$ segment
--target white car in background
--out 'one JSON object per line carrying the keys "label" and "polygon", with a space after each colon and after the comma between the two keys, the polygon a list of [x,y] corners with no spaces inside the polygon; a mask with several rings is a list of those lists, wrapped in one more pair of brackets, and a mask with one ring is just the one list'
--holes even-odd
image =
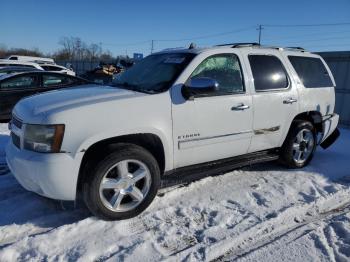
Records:
{"label": "white car in background", "polygon": [[7,67],[16,66],[32,68],[38,70],[42,70],[52,72],[57,72],[66,74],[74,76],[76,75],[74,71],[63,66],[58,65],[54,63],[43,63],[31,62],[20,60],[0,59],[0,67]]}
{"label": "white car in background", "polygon": [[37,57],[29,56],[12,55],[8,57],[7,60],[19,61],[26,62],[31,62],[40,64],[42,63],[46,63],[55,64],[54,59],[50,58]]}
{"label": "white car in background", "polygon": [[66,74],[74,76],[77,74],[72,70],[63,66],[55,64],[40,64],[40,66],[44,69],[42,70],[53,72],[57,72]]}
{"label": "white car in background", "polygon": [[16,60],[0,59],[0,67],[13,67],[11,66],[20,67],[18,66],[23,67],[32,68],[38,70],[44,70],[39,64],[31,62],[19,61]]}

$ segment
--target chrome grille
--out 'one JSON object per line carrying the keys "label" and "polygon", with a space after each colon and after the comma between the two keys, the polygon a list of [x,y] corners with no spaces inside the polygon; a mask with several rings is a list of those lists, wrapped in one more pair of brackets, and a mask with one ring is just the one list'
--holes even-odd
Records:
{"label": "chrome grille", "polygon": [[11,136],[12,142],[17,148],[21,149],[21,138],[23,130],[22,131],[23,123],[19,118],[18,118],[14,115],[12,115],[12,118],[10,124],[9,122],[9,126],[11,131]]}
{"label": "chrome grille", "polygon": [[22,128],[22,124],[23,124],[21,120],[20,120],[15,116],[13,114],[12,119],[12,121],[11,119],[13,125],[20,129]]}
{"label": "chrome grille", "polygon": [[20,137],[15,134],[12,132],[11,131],[11,135],[12,141],[15,146],[20,149]]}

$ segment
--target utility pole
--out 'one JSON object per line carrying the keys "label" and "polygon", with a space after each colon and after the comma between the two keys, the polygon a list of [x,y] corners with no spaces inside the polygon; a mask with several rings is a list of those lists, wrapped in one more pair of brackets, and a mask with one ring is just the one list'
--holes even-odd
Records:
{"label": "utility pole", "polygon": [[262,25],[260,24],[257,30],[259,31],[259,35],[258,40],[259,46],[261,43],[262,30],[264,29]]}
{"label": "utility pole", "polygon": [[154,49],[154,40],[151,40],[151,55],[153,53]]}

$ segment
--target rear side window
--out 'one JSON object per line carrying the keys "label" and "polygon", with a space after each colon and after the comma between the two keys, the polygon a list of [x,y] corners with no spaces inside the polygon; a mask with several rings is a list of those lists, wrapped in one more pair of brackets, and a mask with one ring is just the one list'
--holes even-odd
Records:
{"label": "rear side window", "polygon": [[62,71],[63,69],[59,67],[51,66],[40,66],[46,71]]}
{"label": "rear side window", "polygon": [[319,58],[309,57],[292,56],[288,56],[289,59],[294,68],[303,84],[307,88],[330,87],[334,86],[333,85],[332,81],[323,63]]}
{"label": "rear side window", "polygon": [[283,66],[281,61],[277,57],[270,55],[249,55],[249,60],[251,68],[253,74],[255,89],[257,91],[263,91],[284,89],[288,87],[288,79],[285,68]]}
{"label": "rear side window", "polygon": [[42,75],[43,87],[62,86],[70,85],[74,83],[75,81],[75,80],[65,75],[54,75],[44,74]]}

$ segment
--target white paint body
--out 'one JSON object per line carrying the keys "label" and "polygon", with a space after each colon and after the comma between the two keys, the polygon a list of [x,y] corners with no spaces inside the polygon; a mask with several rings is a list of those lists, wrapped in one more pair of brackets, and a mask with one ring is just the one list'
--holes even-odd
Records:
{"label": "white paint body", "polygon": [[45,70],[46,71],[53,72],[57,72],[66,74],[74,76],[77,74],[74,71],[67,68],[63,66],[58,65],[53,63],[40,63],[40,64],[33,62],[18,60],[12,60],[4,59],[0,59],[0,67],[11,66],[21,66],[30,67],[34,69],[40,70],[44,70],[45,69],[42,67],[48,66],[56,68],[53,70]]}
{"label": "white paint body", "polygon": [[14,60],[0,59],[0,67],[15,66],[23,66],[28,67],[39,70],[44,70],[39,64],[31,62],[21,61]]}
{"label": "white paint body", "polygon": [[[219,47],[207,49],[179,50],[165,52],[192,52],[197,54],[168,91],[158,94],[146,94],[109,87],[94,87],[55,91],[25,99],[18,103],[12,112],[25,123],[36,124],[65,124],[65,132],[61,151],[65,153],[45,154],[19,149],[10,142],[7,148],[7,161],[11,170],[19,182],[27,189],[54,199],[75,200],[80,165],[85,152],[89,147],[102,140],[129,134],[151,133],[159,137],[164,147],[165,159],[165,172],[177,168],[240,155],[252,152],[279,147],[283,144],[293,119],[300,113],[318,110],[325,118],[333,115],[335,99],[334,87],[305,89],[286,56],[290,54],[304,56],[319,56],[305,52],[287,51],[265,48],[242,47],[242,48]],[[192,101],[183,99],[181,88],[194,70],[205,59],[212,54],[231,53],[238,55],[244,75],[245,93],[242,94],[196,98]],[[289,87],[283,91],[256,92],[247,55],[253,53],[276,55],[283,63],[289,76]],[[336,114],[324,123],[325,128],[324,139],[333,132],[339,122]],[[277,131],[264,134],[255,134],[256,130],[267,129],[273,127],[280,127]],[[232,112],[231,108],[242,103],[250,107],[246,110]],[[296,99],[296,103],[284,105],[283,100],[291,98]],[[200,134],[200,137],[187,139],[186,134]],[[22,130],[16,130],[20,136]],[[327,71],[332,76],[328,66]]]}
{"label": "white paint body", "polygon": [[[76,73],[72,70],[63,66],[55,64],[40,64],[41,67],[46,71],[52,72],[56,72],[70,75],[75,76],[76,76]],[[46,70],[45,67],[47,67],[45,66],[53,68],[51,69],[53,70]]]}

